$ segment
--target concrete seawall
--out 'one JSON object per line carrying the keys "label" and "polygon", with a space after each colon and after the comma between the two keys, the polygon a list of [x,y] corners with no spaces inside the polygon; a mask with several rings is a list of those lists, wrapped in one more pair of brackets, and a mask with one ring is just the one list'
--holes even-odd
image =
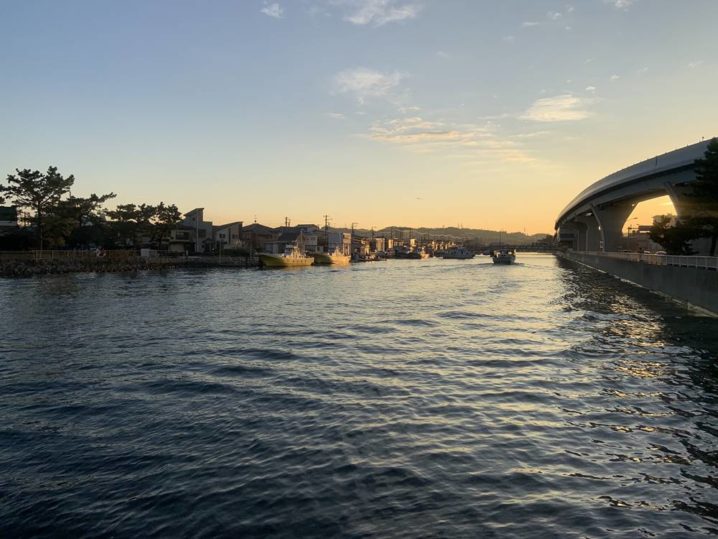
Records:
{"label": "concrete seawall", "polygon": [[672,266],[662,266],[614,258],[591,253],[570,252],[557,255],[565,259],[580,263],[651,290],[665,295],[679,301],[685,302],[718,315],[718,272],[706,269]]}

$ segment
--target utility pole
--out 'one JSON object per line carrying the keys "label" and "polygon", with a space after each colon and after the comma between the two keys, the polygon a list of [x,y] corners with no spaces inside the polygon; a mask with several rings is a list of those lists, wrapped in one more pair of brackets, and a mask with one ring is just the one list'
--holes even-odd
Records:
{"label": "utility pole", "polygon": [[325,242],[326,246],[325,244],[326,253],[329,253],[329,217],[326,213],[324,216],[324,220]]}
{"label": "utility pole", "polygon": [[353,256],[353,238],[355,226],[359,224],[355,222],[352,222],[351,225],[350,245],[350,256]]}

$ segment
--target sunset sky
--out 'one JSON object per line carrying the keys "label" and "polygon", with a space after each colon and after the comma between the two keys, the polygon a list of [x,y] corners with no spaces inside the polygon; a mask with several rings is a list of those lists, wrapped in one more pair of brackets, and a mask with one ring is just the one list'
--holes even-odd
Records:
{"label": "sunset sky", "polygon": [[[489,0],[210,0],[0,0],[0,174],[19,168],[46,169],[49,164],[76,176],[75,194],[117,192],[116,203],[166,201],[185,211],[201,206],[215,222],[240,220],[276,226],[285,220],[320,223],[326,213],[336,226],[456,226],[552,233],[554,218],[568,201],[591,182],[635,162],[718,134],[718,66],[715,59],[718,0],[585,0],[579,1]],[[653,204],[638,221],[647,221],[659,206]]]}

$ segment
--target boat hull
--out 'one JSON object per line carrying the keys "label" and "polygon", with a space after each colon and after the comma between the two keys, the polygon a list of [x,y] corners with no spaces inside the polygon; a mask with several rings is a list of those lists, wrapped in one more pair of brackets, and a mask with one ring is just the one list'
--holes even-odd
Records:
{"label": "boat hull", "polygon": [[496,264],[502,264],[507,265],[516,263],[515,262],[515,256],[511,255],[508,255],[504,256],[501,255],[493,257],[493,263]]}
{"label": "boat hull", "polygon": [[471,251],[461,248],[457,249],[451,249],[443,254],[443,259],[470,259],[474,258],[475,254]]}
{"label": "boat hull", "polygon": [[262,253],[258,255],[263,267],[272,268],[295,267],[310,266],[314,261],[313,257],[295,256],[288,256]]}
{"label": "boat hull", "polygon": [[348,265],[350,262],[350,257],[347,255],[337,254],[316,253],[314,256],[314,265]]}

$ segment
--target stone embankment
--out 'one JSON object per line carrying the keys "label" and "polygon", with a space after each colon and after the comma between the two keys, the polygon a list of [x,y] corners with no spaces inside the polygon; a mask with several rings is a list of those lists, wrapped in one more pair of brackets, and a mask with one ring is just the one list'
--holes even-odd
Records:
{"label": "stone embankment", "polygon": [[135,259],[117,260],[63,259],[15,260],[0,261],[0,276],[7,277],[28,277],[38,275],[83,272],[129,272],[159,267],[139,257]]}
{"label": "stone embankment", "polygon": [[39,275],[90,272],[104,273],[115,272],[131,272],[154,269],[167,269],[181,267],[218,267],[247,268],[258,267],[257,259],[252,257],[157,257],[148,258],[111,251],[106,253],[110,256],[98,256],[62,251],[49,252],[0,253],[0,277],[29,277]]}

